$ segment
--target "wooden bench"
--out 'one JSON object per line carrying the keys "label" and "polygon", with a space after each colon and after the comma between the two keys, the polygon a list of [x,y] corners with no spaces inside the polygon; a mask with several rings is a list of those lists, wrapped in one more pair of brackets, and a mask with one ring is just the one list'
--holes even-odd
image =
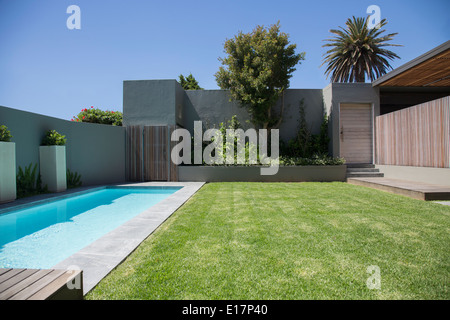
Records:
{"label": "wooden bench", "polygon": [[82,270],[28,269],[0,269],[0,300],[77,300],[83,298]]}

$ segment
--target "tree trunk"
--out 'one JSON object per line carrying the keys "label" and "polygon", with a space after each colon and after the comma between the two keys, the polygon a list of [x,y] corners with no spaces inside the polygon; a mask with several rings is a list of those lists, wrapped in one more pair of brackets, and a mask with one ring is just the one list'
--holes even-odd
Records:
{"label": "tree trunk", "polygon": [[365,75],[364,70],[362,70],[358,72],[356,76],[356,82],[360,83],[364,83],[365,81]]}

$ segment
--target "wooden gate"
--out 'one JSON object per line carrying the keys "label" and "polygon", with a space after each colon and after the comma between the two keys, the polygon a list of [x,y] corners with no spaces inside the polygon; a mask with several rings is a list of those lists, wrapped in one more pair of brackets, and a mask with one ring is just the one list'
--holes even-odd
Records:
{"label": "wooden gate", "polygon": [[170,156],[173,145],[170,138],[175,126],[127,126],[127,139],[126,143],[127,149],[126,160],[127,180],[132,181],[177,181],[177,166],[172,163]]}
{"label": "wooden gate", "polygon": [[346,163],[373,163],[373,132],[372,109],[370,104],[340,104],[340,156],[346,159]]}

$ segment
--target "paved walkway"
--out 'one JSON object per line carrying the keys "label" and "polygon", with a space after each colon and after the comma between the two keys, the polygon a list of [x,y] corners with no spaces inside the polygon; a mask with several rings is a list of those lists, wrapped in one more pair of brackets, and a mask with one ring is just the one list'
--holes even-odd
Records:
{"label": "paved walkway", "polygon": [[448,186],[436,185],[419,182],[410,181],[393,179],[378,177],[371,178],[369,177],[360,177],[358,178],[348,178],[347,182],[351,184],[360,185],[399,194],[422,200],[450,200],[450,187]]}

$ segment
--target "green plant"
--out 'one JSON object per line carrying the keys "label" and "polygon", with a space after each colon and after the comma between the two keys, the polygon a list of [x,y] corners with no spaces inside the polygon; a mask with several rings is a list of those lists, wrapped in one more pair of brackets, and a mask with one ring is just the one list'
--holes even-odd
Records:
{"label": "green plant", "polygon": [[33,165],[31,162],[30,165],[23,170],[21,166],[19,166],[18,173],[16,177],[17,197],[20,198],[33,195],[47,192],[47,186],[42,187],[41,177],[37,170],[37,164]]}
{"label": "green plant", "polygon": [[82,185],[81,176],[76,172],[71,172],[68,168],[67,171],[66,176],[67,184],[67,188],[74,188],[79,187]]}
{"label": "green plant", "polygon": [[327,156],[328,154],[328,146],[330,139],[328,135],[328,119],[327,115],[324,115],[320,128],[319,134],[313,134],[308,126],[306,119],[306,114],[304,100],[302,99],[299,103],[299,121],[297,134],[295,138],[290,140],[287,145],[283,144],[281,147],[281,154],[286,157],[310,158],[316,155]]}
{"label": "green plant", "polygon": [[296,157],[291,157],[281,156],[279,160],[279,166],[296,166],[317,165],[340,165],[345,164],[345,159],[338,157],[331,157],[327,155],[316,154],[308,158]]}
{"label": "green plant", "polygon": [[[251,163],[250,158],[250,154],[255,154],[257,159],[252,159],[257,162],[259,154],[258,153],[258,146],[248,141],[245,142],[243,147],[245,159],[244,163],[238,163],[238,154],[239,150],[238,143],[240,136],[240,134],[244,131],[236,115],[233,115],[231,119],[220,123],[218,128],[223,138],[222,144],[222,148],[217,148],[220,155],[226,162],[222,164],[207,164],[210,165],[245,165],[256,164],[258,163]],[[233,163],[229,163],[227,157],[227,150],[230,150],[233,149],[234,158]],[[203,152],[205,147],[209,145],[209,142],[203,141]],[[210,141],[214,141],[213,137]],[[238,130],[241,129],[242,131]]]}
{"label": "green plant", "polygon": [[398,33],[393,33],[385,35],[381,35],[385,30],[382,29],[387,23],[386,19],[381,20],[379,27],[368,29],[368,18],[353,18],[346,21],[346,29],[340,27],[341,30],[329,30],[336,36],[325,40],[330,42],[322,46],[332,48],[326,52],[323,64],[327,63],[328,65],[325,72],[328,78],[331,72],[331,82],[365,82],[366,77],[373,81],[378,77],[386,73],[392,68],[387,59],[392,60],[399,57],[393,52],[382,48],[388,46],[400,46],[387,43]]}
{"label": "green plant", "polygon": [[202,90],[204,89],[200,87],[198,82],[191,73],[189,76],[185,77],[181,74],[179,76],[179,82],[181,86],[182,86],[184,90]]}
{"label": "green plant", "polygon": [[328,132],[328,127],[329,119],[327,115],[325,114],[322,121],[320,129],[320,133],[317,135],[313,135],[313,149],[319,154],[328,154],[328,145],[330,141],[329,135]]}
{"label": "green plant", "polygon": [[55,130],[48,130],[45,135],[44,139],[42,141],[41,145],[46,146],[50,146],[55,145],[60,146],[64,146],[66,142],[65,136],[59,133]]}
{"label": "green plant", "polygon": [[267,29],[262,26],[258,26],[250,33],[245,34],[241,32],[233,38],[226,41],[224,47],[227,57],[219,59],[226,68],[221,67],[215,75],[218,86],[222,89],[229,89],[232,98],[239,101],[248,110],[254,125],[263,127],[265,129],[276,129],[281,124],[284,105],[283,102],[279,114],[272,110],[279,98],[283,96],[284,90],[289,87],[289,80],[295,70],[295,66],[304,58],[305,53],[295,54],[296,44],[290,44],[288,35],[280,31],[280,26],[279,22]]}
{"label": "green plant", "polygon": [[122,112],[116,111],[104,111],[100,109],[92,107],[82,109],[80,113],[72,118],[71,121],[78,122],[86,122],[93,123],[106,124],[116,126],[122,126],[123,116]]}
{"label": "green plant", "polygon": [[5,125],[0,125],[0,141],[6,142],[10,142],[10,140],[12,137],[9,130],[8,129]]}

